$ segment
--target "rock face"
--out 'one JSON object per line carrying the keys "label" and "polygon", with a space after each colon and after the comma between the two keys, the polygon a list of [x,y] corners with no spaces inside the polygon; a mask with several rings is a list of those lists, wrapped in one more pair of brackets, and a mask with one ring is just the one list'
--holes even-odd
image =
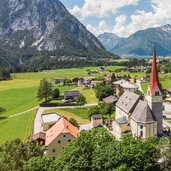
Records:
{"label": "rock face", "polygon": [[73,55],[84,56],[95,53],[96,54],[109,54],[95,36],[88,31],[76,18],[69,13],[62,3],[58,0],[0,0],[0,54],[3,50],[3,54],[15,56],[19,54],[24,58],[30,58],[36,54],[34,53],[45,52],[49,52],[54,55]]}
{"label": "rock face", "polygon": [[[119,42],[110,49],[110,52],[117,53],[123,55],[123,54],[140,55],[151,55],[152,53],[153,45],[156,44],[157,50],[157,54],[160,55],[170,55],[171,53],[171,25],[168,24],[161,27],[151,28],[144,30],[139,31],[133,34],[127,38],[120,40],[119,41]],[[102,43],[104,42],[102,41],[101,41]]]}

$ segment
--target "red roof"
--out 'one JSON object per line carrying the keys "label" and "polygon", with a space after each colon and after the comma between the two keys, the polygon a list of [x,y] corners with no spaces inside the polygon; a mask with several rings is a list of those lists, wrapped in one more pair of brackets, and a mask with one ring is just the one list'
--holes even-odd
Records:
{"label": "red roof", "polygon": [[152,64],[151,72],[150,79],[150,90],[152,94],[155,90],[157,86],[159,89],[160,87],[160,85],[158,79],[157,65],[156,60],[156,47],[154,47],[153,55]]}
{"label": "red roof", "polygon": [[69,133],[75,137],[76,137],[79,135],[79,131],[78,128],[71,124],[66,118],[62,117],[56,122],[56,124],[51,127],[46,133],[46,137],[45,144],[47,146],[53,141],[62,133]]}

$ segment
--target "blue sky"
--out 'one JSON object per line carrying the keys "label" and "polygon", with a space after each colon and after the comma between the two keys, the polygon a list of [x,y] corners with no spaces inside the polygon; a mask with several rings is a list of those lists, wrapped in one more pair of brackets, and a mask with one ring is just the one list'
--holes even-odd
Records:
{"label": "blue sky", "polygon": [[71,13],[81,21],[87,28],[90,31],[96,35],[100,34],[104,32],[111,32],[116,34],[122,37],[127,37],[133,33],[139,30],[145,29],[151,27],[156,27],[171,23],[171,11],[170,13],[171,5],[170,0],[61,0],[61,1]]}

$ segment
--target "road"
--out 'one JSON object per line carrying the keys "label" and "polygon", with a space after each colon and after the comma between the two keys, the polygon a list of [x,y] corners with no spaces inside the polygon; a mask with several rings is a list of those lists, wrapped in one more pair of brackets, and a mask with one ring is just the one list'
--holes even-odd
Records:
{"label": "road", "polygon": [[36,133],[42,132],[41,121],[41,116],[45,110],[54,109],[58,109],[73,108],[84,108],[99,105],[96,103],[94,104],[87,104],[83,106],[64,106],[60,107],[62,106],[58,107],[39,107],[39,108],[35,117],[34,121],[34,125],[33,134],[38,134]]}

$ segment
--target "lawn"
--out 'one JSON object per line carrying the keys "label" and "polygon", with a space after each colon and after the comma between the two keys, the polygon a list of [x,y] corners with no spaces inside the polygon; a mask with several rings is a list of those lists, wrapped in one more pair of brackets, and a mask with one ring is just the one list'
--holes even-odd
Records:
{"label": "lawn", "polygon": [[93,104],[98,103],[98,98],[97,100],[96,95],[93,89],[85,89],[85,87],[83,86],[79,87],[77,87],[73,90],[77,90],[86,97],[86,100],[87,104]]}
{"label": "lawn", "polygon": [[4,120],[0,120],[0,144],[3,144],[4,142],[13,140],[17,138],[20,138],[23,142],[27,142],[32,132],[33,126],[33,122],[36,111],[37,110],[33,110],[33,111],[17,116],[10,118],[8,118]]}
{"label": "lawn", "polygon": [[62,116],[66,117],[68,119],[72,118],[76,119],[76,121],[80,124],[85,124],[90,122],[89,120],[88,113],[87,115],[88,108],[69,108],[67,109],[52,109],[44,111],[44,114],[51,113],[55,112]]}

